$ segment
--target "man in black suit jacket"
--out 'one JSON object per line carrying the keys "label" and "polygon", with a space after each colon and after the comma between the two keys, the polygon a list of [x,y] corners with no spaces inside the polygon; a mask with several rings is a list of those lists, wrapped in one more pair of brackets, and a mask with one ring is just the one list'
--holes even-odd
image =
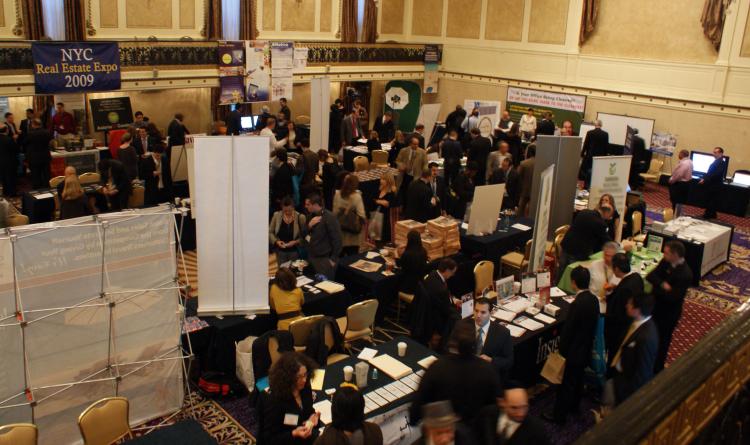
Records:
{"label": "man in black suit jacket", "polygon": [[479,445],[547,445],[551,442],[545,431],[545,427],[540,420],[528,414],[529,410],[528,396],[525,389],[521,388],[505,389],[503,398],[496,404],[485,406],[480,412],[473,428],[477,436]]}
{"label": "man in black suit jacket", "polygon": [[556,127],[554,122],[552,119],[552,113],[547,111],[542,114],[543,118],[541,122],[537,126],[536,131],[536,135],[554,135]]}
{"label": "man in black suit jacket", "polygon": [[8,197],[16,196],[16,190],[18,163],[18,148],[16,143],[8,133],[10,128],[0,122],[0,176],[2,180],[3,190],[3,194]]}
{"label": "man in black suit jacket", "polygon": [[404,215],[406,219],[410,219],[425,223],[432,218],[436,207],[433,203],[433,196],[431,188],[429,184],[431,175],[430,170],[424,170],[419,180],[415,180],[410,183],[407,190],[406,208]]}
{"label": "man in black suit jacket", "polygon": [[501,167],[505,174],[505,194],[502,205],[502,209],[515,209],[518,205],[520,197],[520,178],[517,171],[514,167],[511,158],[504,158]]}
{"label": "man in black suit jacket", "polygon": [[447,131],[454,130],[456,131],[459,137],[462,136],[462,130],[461,126],[465,118],[467,113],[461,105],[457,105],[454,111],[448,114],[445,122]]}
{"label": "man in black suit jacket", "polygon": [[26,109],[26,118],[22,120],[19,127],[20,135],[17,141],[19,148],[23,148],[24,143],[24,139],[30,130],[31,128],[31,123],[35,117],[34,110],[31,108]]}
{"label": "man in black suit jacket", "polygon": [[664,246],[663,258],[658,265],[646,278],[652,285],[653,289],[652,294],[655,300],[653,319],[658,329],[659,337],[659,347],[654,370],[656,374],[663,369],[673,333],[680,319],[686,293],[692,282],[692,271],[685,261],[685,247],[679,240],[671,240]]}
{"label": "man in black suit jacket", "polygon": [[629,328],[612,360],[612,368],[615,398],[617,406],[653,378],[654,363],[656,359],[659,340],[656,324],[651,318],[651,313],[653,306],[653,296],[645,294],[639,294],[629,298],[627,305],[627,313],[633,320]]}
{"label": "man in black suit jacket", "polygon": [[394,139],[395,135],[395,128],[394,123],[392,119],[392,111],[386,111],[383,115],[378,117],[374,123],[373,130],[377,132],[379,137],[379,140],[384,143],[389,143]]}
{"label": "man in black suit jacket", "polygon": [[493,365],[498,373],[501,383],[505,382],[513,365],[513,361],[514,357],[512,339],[509,330],[500,324],[491,322],[490,318],[491,304],[487,298],[480,297],[474,300],[474,316],[461,320],[461,322],[469,325],[474,328],[476,335],[476,355]]}
{"label": "man in black suit jacket", "polygon": [[356,141],[364,136],[359,122],[359,118],[357,113],[357,109],[353,108],[347,116],[343,118],[341,125],[341,144],[344,146],[355,146],[360,144]]}
{"label": "man in black suit jacket", "polygon": [[614,355],[627,331],[630,321],[626,306],[630,298],[644,293],[644,287],[642,277],[636,272],[631,270],[630,263],[625,253],[616,253],[612,259],[613,274],[621,280],[608,297],[607,295],[607,304],[604,330],[605,344],[607,348],[609,361],[611,363]]}
{"label": "man in black suit jacket", "polygon": [[565,422],[568,414],[578,412],[584,385],[585,368],[591,361],[593,344],[599,317],[599,301],[589,290],[590,280],[590,272],[585,268],[579,265],[571,273],[571,281],[573,289],[576,293],[575,299],[569,307],[567,319],[560,337],[559,352],[565,359],[565,367],[562,381],[558,388],[554,408],[552,415],[544,415],[545,419],[561,424]]}
{"label": "man in black suit jacket", "polygon": [[185,135],[190,133],[183,123],[184,117],[182,113],[176,113],[172,122],[169,123],[168,130],[169,143],[168,150],[168,158],[171,153],[171,146],[184,146],[185,142]]}
{"label": "man in black suit jacket", "polygon": [[416,123],[414,131],[407,136],[407,142],[412,138],[417,138],[419,147],[424,149],[426,145],[425,146],[424,129],[424,125],[420,123]]}
{"label": "man in black suit jacket", "polygon": [[161,141],[159,141],[154,137],[148,134],[145,127],[138,128],[138,134],[133,140],[131,144],[134,148],[137,154],[141,156],[149,152],[154,151],[155,147],[160,144]]}
{"label": "man in black suit jacket", "polygon": [[449,353],[441,357],[428,368],[420,382],[418,389],[414,392],[410,409],[410,422],[413,426],[421,420],[422,406],[428,403],[445,400],[449,400],[457,413],[466,424],[473,424],[481,407],[496,403],[496,397],[502,396],[502,388],[497,374],[493,366],[475,355],[475,336],[473,326],[459,323],[452,332],[449,343]]}
{"label": "man in black suit jacket", "polygon": [[716,210],[717,196],[724,181],[726,174],[726,164],[724,160],[724,151],[722,147],[717,147],[712,151],[715,158],[714,162],[710,165],[708,170],[704,177],[698,182],[706,189],[706,208],[703,216],[707,219],[715,219],[717,216]]}
{"label": "man in black suit jacket", "polygon": [[477,175],[475,179],[477,185],[485,185],[487,160],[492,147],[491,141],[487,138],[482,136],[480,131],[477,127],[470,130],[470,134],[472,139],[468,147],[467,162],[476,162],[478,167]]}
{"label": "man in black suit jacket", "polygon": [[586,189],[590,185],[593,157],[598,156],[606,156],[608,153],[609,141],[609,137],[607,132],[601,129],[602,123],[599,119],[595,123],[595,128],[587,133],[583,145],[581,156],[583,159],[581,166],[581,173],[579,177],[584,180]]}
{"label": "man in black suit jacket", "polygon": [[448,279],[455,275],[457,268],[456,262],[450,258],[444,258],[438,265],[438,269],[430,272],[422,284],[424,290],[424,294],[429,300],[431,309],[432,321],[429,332],[437,332],[441,337],[442,343],[445,343],[454,325],[460,318],[460,314],[456,306],[456,299],[451,296],[447,283]]}
{"label": "man in black suit jacket", "polygon": [[442,143],[441,153],[444,160],[444,177],[446,178],[448,185],[452,184],[459,172],[461,163],[461,159],[463,156],[463,149],[458,139],[458,135],[456,130],[451,130],[447,138]]}
{"label": "man in black suit jacket", "polygon": [[41,128],[41,121],[35,118],[32,122],[31,129],[25,140],[26,146],[26,157],[31,173],[32,186],[35,188],[48,187],[51,160],[50,145],[53,137],[50,131]]}
{"label": "man in black suit jacket", "polygon": [[433,205],[432,210],[432,218],[435,218],[445,214],[447,210],[447,188],[445,179],[439,175],[439,168],[438,164],[434,162],[429,162],[428,167],[430,172],[430,176],[428,185],[430,188],[432,196],[431,203]]}
{"label": "man in black suit jacket", "polygon": [[600,251],[604,243],[611,240],[607,232],[607,225],[606,221],[612,216],[613,209],[607,205],[594,209],[581,210],[575,217],[569,229],[566,233],[561,243],[562,251],[559,268],[562,273],[569,264],[574,262],[587,260],[594,252]]}

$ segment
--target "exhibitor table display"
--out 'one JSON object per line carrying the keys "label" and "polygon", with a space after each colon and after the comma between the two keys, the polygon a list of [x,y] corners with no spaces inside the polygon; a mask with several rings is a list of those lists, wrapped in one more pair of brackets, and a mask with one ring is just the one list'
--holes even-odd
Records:
{"label": "exhibitor table display", "polygon": [[700,278],[722,263],[729,260],[734,227],[727,224],[706,221],[689,217],[679,217],[665,224],[659,223],[654,223],[648,233],[647,243],[655,242],[662,243],[674,239],[681,241],[685,245],[686,251],[685,259],[693,272],[693,284],[698,285]]}
{"label": "exhibitor table display", "polygon": [[89,172],[98,172],[97,168],[99,161],[102,156],[101,153],[107,151],[107,147],[98,147],[79,150],[67,151],[58,149],[51,152],[52,161],[50,165],[51,177],[64,176],[64,171],[67,166],[71,166],[75,167],[78,174]]}
{"label": "exhibitor table display", "polygon": [[[644,291],[650,293],[652,289],[651,284],[645,280],[646,276],[657,266],[662,257],[661,249],[653,251],[643,248],[641,250],[633,252],[630,260],[631,266],[631,270],[638,272],[644,280]],[[592,261],[601,259],[604,254],[600,251],[591,255],[588,260],[569,264],[562,273],[557,285],[561,290],[568,293],[573,293],[570,275],[573,269],[579,266],[588,268]]]}
{"label": "exhibitor table display", "polygon": [[497,228],[492,234],[480,236],[472,235],[467,235],[468,223],[461,224],[460,232],[461,252],[468,256],[475,257],[492,261],[498,266],[501,256],[510,251],[517,249],[523,250],[525,243],[533,237],[533,219],[519,216],[512,216],[507,221],[501,221],[499,218]]}
{"label": "exhibitor table display", "polygon": [[[750,187],[745,185],[723,182],[717,191],[712,193],[710,199],[716,201],[716,211],[742,217],[747,215],[750,202]],[[685,196],[687,198],[685,202],[678,202],[681,204],[705,208],[708,197],[708,192],[704,186],[699,183],[699,179],[694,178],[688,182],[689,186],[688,190]]]}

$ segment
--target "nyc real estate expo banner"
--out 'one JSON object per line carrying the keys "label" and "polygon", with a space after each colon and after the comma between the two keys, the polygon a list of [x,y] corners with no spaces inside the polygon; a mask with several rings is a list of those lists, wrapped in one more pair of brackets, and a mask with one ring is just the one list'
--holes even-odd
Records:
{"label": "nyc real estate expo banner", "polygon": [[111,42],[92,43],[84,42],[62,42],[58,43],[44,42],[33,42],[31,47],[34,67],[35,89],[35,94],[48,94],[119,90],[121,86],[120,56],[117,43]]}

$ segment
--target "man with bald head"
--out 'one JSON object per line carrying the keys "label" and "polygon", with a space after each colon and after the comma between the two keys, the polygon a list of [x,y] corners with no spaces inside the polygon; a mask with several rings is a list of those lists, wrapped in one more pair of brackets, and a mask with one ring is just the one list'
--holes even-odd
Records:
{"label": "man with bald head", "polygon": [[503,398],[499,398],[497,405],[490,405],[481,410],[474,429],[477,434],[480,445],[493,445],[497,444],[512,445],[546,445],[551,443],[546,434],[544,424],[538,419],[529,415],[529,405],[527,392],[524,388],[516,387],[506,389]]}

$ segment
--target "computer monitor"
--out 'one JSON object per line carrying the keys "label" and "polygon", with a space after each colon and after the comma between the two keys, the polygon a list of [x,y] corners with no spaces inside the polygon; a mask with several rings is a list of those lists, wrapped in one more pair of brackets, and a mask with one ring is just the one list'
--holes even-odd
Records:
{"label": "computer monitor", "polygon": [[[695,151],[691,151],[690,158],[693,164],[693,176],[695,177],[702,178],[707,173],[710,166],[714,161],[715,159],[712,153],[701,152]],[[722,179],[728,170],[729,157],[724,156],[724,171],[722,174]]]}
{"label": "computer monitor", "polygon": [[250,116],[242,116],[241,119],[241,126],[243,130],[248,131],[249,131],[254,129],[257,123],[258,117],[257,115],[252,115]]}
{"label": "computer monitor", "polygon": [[738,172],[735,172],[732,181],[733,184],[745,186],[750,186],[750,174]]}

